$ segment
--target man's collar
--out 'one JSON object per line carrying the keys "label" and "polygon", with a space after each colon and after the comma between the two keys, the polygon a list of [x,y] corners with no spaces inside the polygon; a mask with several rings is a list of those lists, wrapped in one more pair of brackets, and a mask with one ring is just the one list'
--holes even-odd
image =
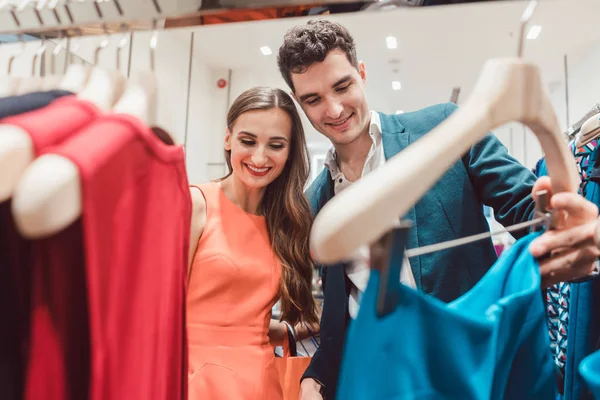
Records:
{"label": "man's collar", "polygon": [[[369,134],[373,143],[373,146],[376,146],[382,135],[381,120],[379,113],[375,111],[371,110],[370,113],[370,119]],[[328,151],[324,162],[324,166],[328,169],[333,180],[335,180],[339,178],[341,174],[337,161],[337,155],[334,147],[332,146]]]}

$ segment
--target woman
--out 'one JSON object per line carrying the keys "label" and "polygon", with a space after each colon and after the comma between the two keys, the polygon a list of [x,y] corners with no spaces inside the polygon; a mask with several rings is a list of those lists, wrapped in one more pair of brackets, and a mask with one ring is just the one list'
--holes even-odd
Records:
{"label": "woman", "polygon": [[269,339],[271,309],[277,301],[281,301],[282,318],[293,325],[302,321],[314,326],[318,324],[317,309],[311,290],[313,265],[310,257],[308,242],[311,223],[311,213],[303,191],[309,173],[306,143],[301,121],[292,99],[282,89],[254,88],[243,93],[236,99],[228,113],[225,143],[225,155],[230,174],[220,180],[191,188],[193,211],[187,310],[189,354],[189,399],[276,400],[282,398],[272,345]]}

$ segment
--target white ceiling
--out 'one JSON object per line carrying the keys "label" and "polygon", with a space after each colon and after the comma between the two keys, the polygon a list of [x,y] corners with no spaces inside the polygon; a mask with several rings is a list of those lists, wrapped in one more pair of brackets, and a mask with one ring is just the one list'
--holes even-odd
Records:
{"label": "white ceiling", "polygon": [[[490,58],[517,56],[519,20],[528,2],[522,1],[499,1],[494,2],[419,8],[408,8],[386,12],[368,12],[332,15],[326,17],[340,22],[347,27],[356,40],[359,57],[366,63],[370,107],[390,113],[398,109],[413,110],[432,104],[449,101],[453,87],[458,86],[462,88],[460,100],[464,100],[486,60]],[[545,0],[540,2],[530,25],[541,25],[543,29],[538,39],[526,41],[524,57],[540,65],[550,88],[559,85],[564,79],[563,55],[568,54],[571,66],[600,38],[597,17],[600,13],[600,0]],[[286,87],[276,68],[276,54],[286,29],[304,21],[304,17],[279,20],[206,26],[195,29],[201,50],[197,56],[212,67],[252,70],[260,83]],[[385,40],[389,34],[398,38],[398,49],[387,50]],[[264,57],[258,49],[267,44],[273,51],[273,55]],[[402,82],[402,91],[392,91],[391,81],[397,79]]]}

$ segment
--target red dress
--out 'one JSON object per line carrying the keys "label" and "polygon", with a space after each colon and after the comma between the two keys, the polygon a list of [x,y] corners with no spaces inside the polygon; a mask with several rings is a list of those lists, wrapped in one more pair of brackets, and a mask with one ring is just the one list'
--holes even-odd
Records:
{"label": "red dress", "polygon": [[135,118],[123,115],[102,116],[52,152],[67,157],[78,166],[81,178],[83,209],[82,221],[84,240],[90,339],[90,400],[176,400],[186,397],[185,372],[187,368],[185,318],[185,291],[191,212],[191,204],[182,146],[167,146],[147,127]]}

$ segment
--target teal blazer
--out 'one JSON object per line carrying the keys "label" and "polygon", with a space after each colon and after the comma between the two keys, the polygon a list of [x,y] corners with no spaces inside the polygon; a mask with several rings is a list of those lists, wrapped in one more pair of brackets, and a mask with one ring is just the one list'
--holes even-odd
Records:
{"label": "teal blazer", "polygon": [[[505,226],[527,221],[532,217],[535,206],[530,192],[536,179],[534,174],[509,155],[507,150],[493,134],[488,134],[450,167],[442,177],[402,218],[412,221],[413,227],[409,235],[408,248],[414,248],[488,231],[489,227],[483,212],[483,206],[488,205],[494,209],[496,219]],[[447,302],[452,301],[470,289],[481,278],[497,259],[491,239],[409,259],[418,289]],[[334,399],[346,328],[349,322],[348,309],[348,298],[349,283],[344,273],[344,264],[338,264],[323,269],[324,307],[321,322],[321,345],[304,376],[316,379],[323,383],[326,395]],[[380,114],[383,146],[386,160],[392,157],[433,129],[458,108],[454,103],[447,103],[433,106],[413,112],[396,115]],[[328,170],[324,169],[306,191],[314,215],[333,197],[333,183]],[[517,238],[525,235],[528,231],[514,233]]]}

